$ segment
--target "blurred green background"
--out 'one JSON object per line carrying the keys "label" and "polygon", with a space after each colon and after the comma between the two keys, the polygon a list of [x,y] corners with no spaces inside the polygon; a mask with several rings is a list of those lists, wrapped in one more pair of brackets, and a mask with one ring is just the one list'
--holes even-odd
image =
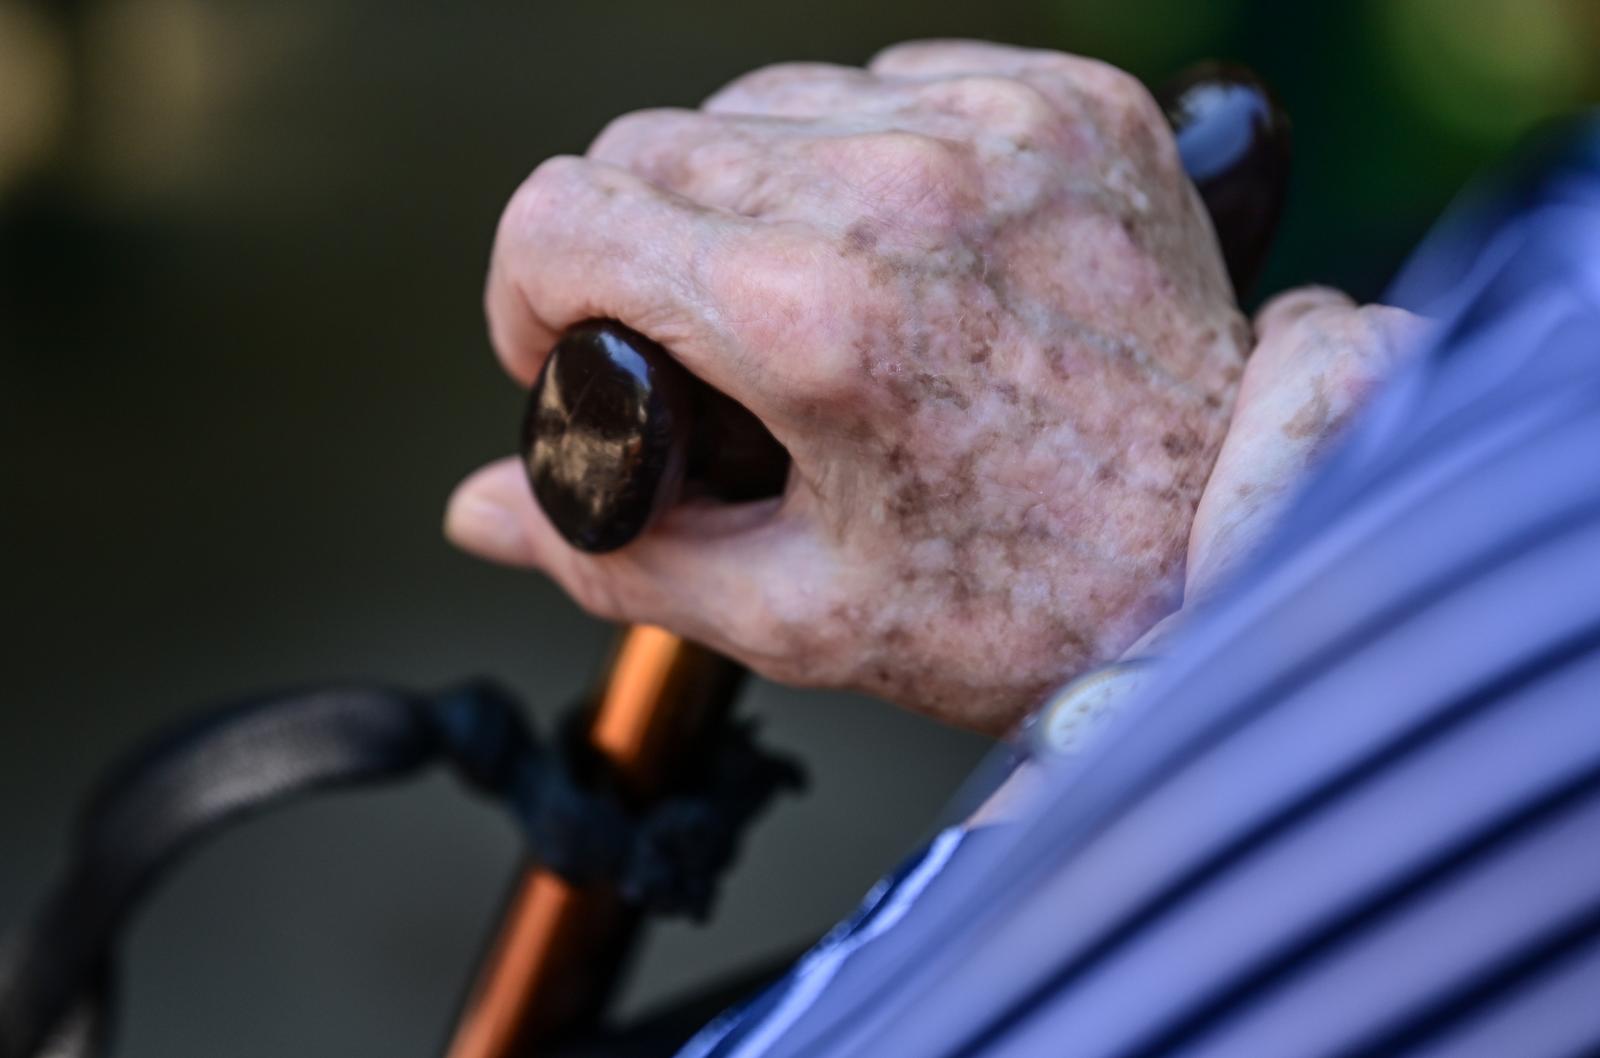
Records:
{"label": "blurred green background", "polygon": [[[608,637],[537,577],[500,572],[449,552],[437,533],[443,498],[461,473],[511,446],[521,401],[489,356],[478,306],[483,266],[499,206],[541,157],[581,149],[608,117],[644,105],[693,104],[734,75],[768,62],[800,58],[859,63],[882,45],[913,36],[975,36],[1098,54],[1155,81],[1195,58],[1223,57],[1251,64],[1277,87],[1296,122],[1297,170],[1285,227],[1262,290],[1319,280],[1371,298],[1462,182],[1542,120],[1592,101],[1600,88],[1598,0],[1397,0],[1288,4],[1275,0],[813,0],[807,3],[406,3],[348,0],[0,0],[0,593],[7,624],[0,692],[0,928],[16,920],[59,864],[73,802],[114,752],[153,725],[211,697],[342,674],[428,684],[486,671],[522,688],[548,716],[580,691]],[[153,903],[130,939],[121,1055],[434,1054],[516,854],[509,828],[440,781],[276,814],[204,851]],[[664,928],[652,938],[624,1001],[629,1010],[815,936],[923,833],[984,744],[860,699],[759,686],[750,698],[774,740],[809,757],[816,788],[759,829],[713,926]]]}

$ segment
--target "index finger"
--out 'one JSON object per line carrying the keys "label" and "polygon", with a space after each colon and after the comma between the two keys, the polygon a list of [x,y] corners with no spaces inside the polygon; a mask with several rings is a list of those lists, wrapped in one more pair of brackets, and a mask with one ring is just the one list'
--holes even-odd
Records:
{"label": "index finger", "polygon": [[806,234],[704,206],[652,184],[617,166],[564,156],[544,162],[520,188],[505,211],[497,233],[485,296],[491,339],[506,370],[526,385],[535,379],[553,345],[567,327],[592,317],[616,319],[662,344],[694,374],[765,418],[781,418],[784,407],[808,396],[808,378],[827,376],[822,366],[793,355],[794,317],[826,302],[826,291],[812,289],[825,271],[805,266],[817,248]]}

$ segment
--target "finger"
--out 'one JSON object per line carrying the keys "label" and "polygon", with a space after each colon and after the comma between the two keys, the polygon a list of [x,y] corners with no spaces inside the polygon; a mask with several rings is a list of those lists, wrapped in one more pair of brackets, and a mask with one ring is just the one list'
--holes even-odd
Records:
{"label": "finger", "polygon": [[629,113],[611,122],[589,148],[587,158],[629,170],[652,183],[697,202],[750,218],[820,220],[828,216],[826,176],[807,156],[806,146],[827,131],[819,123],[794,119],[711,114],[693,110],[666,108]]}
{"label": "finger", "polygon": [[1355,307],[1355,302],[1344,292],[1331,287],[1313,285],[1292,289],[1274,296],[1257,311],[1254,321],[1254,329],[1259,343],[1265,345],[1270,341],[1277,345],[1276,340],[1286,328],[1313,312],[1325,309],[1347,310]]}
{"label": "finger", "polygon": [[805,573],[803,538],[778,513],[778,502],[751,506],[732,522],[723,508],[708,508],[704,513],[682,508],[650,532],[619,551],[597,556],[578,552],[561,539],[535,502],[518,458],[508,458],[489,465],[465,479],[448,501],[445,534],[461,549],[495,562],[543,571],[588,612],[607,620],[659,625],[735,656],[751,660],[770,649],[775,618],[766,587],[781,583],[774,570]]}
{"label": "finger", "polygon": [[980,40],[930,38],[897,43],[881,50],[868,61],[866,68],[872,74],[885,77],[925,77],[980,73],[1006,73],[1019,69],[1042,56],[1056,53]]}
{"label": "finger", "polygon": [[1434,333],[1434,321],[1400,308],[1382,305],[1367,305],[1362,312],[1378,343],[1372,368],[1375,374],[1386,375],[1402,360],[1416,352]]}
{"label": "finger", "polygon": [[[1082,110],[1078,89],[1061,81],[1068,74],[1091,83],[1131,80],[1105,64],[1054,53],[968,42],[931,42],[898,46],[879,55],[885,69],[869,72],[854,68],[815,63],[793,63],[768,67],[741,77],[708,99],[702,109],[711,114],[828,120],[841,132],[897,129],[945,135],[1029,137],[1059,130],[1063,114],[1076,117]],[[905,75],[888,75],[887,70],[903,64]]]}
{"label": "finger", "polygon": [[[1007,78],[1028,84],[1044,95],[1061,114],[1080,119],[1109,104],[1121,109],[1138,111],[1148,121],[1156,107],[1141,83],[1123,70],[1103,62],[1056,51],[1028,48],[971,40],[928,40],[899,43],[878,53],[868,64],[869,72],[887,80],[950,78],[981,76]],[[1086,105],[1087,99],[1101,104],[1097,108]],[[1007,101],[1008,108],[1016,107],[1015,101]]]}
{"label": "finger", "polygon": [[1420,332],[1421,321],[1407,312],[1382,306],[1357,307],[1345,294],[1314,286],[1275,297],[1257,316],[1258,344],[1248,363],[1228,433],[1196,513],[1190,544],[1187,593],[1192,599],[1213,589],[1269,532],[1294,491]]}
{"label": "finger", "polygon": [[485,298],[494,346],[509,373],[527,384],[535,378],[550,347],[565,328],[589,318],[615,318],[661,343],[694,373],[760,414],[766,379],[732,324],[740,318],[726,299],[739,293],[726,278],[725,260],[762,259],[764,246],[750,246],[757,235],[749,220],[703,206],[656,187],[623,169],[576,158],[555,158],[541,165],[510,201],[497,232]]}
{"label": "finger", "polygon": [[515,378],[532,381],[561,330],[586,318],[614,318],[660,343],[698,377],[747,407],[786,445],[805,441],[789,428],[851,393],[856,374],[851,311],[871,288],[873,261],[841,256],[837,238],[805,224],[766,224],[694,203],[612,165],[564,157],[543,164],[511,201],[498,232],[485,298],[497,351]]}
{"label": "finger", "polygon": [[820,64],[789,64],[761,70],[738,80],[708,99],[703,110],[716,115],[826,121],[834,134],[895,129],[952,136],[981,137],[992,135],[1033,138],[1059,124],[1061,110],[1047,95],[1020,79],[986,72],[964,73],[954,76],[881,77],[857,69]]}
{"label": "finger", "polygon": [[879,79],[859,68],[822,63],[786,63],[766,67],[741,76],[716,92],[702,104],[702,110],[712,114],[799,118],[815,118],[836,116],[857,110],[863,96],[870,95],[880,84]]}
{"label": "finger", "polygon": [[642,111],[613,121],[590,148],[591,159],[623,167],[689,199],[753,219],[805,222],[815,231],[840,237],[854,224],[861,230],[883,226],[916,229],[920,220],[936,229],[952,212],[967,207],[980,177],[958,138],[947,139],[886,128],[889,122],[876,122],[877,131],[861,131],[870,119],[843,126],[832,122],[705,114],[694,110]]}
{"label": "finger", "polygon": [[1049,71],[1081,78],[1091,85],[1122,79],[1127,75],[1103,62],[1057,51],[1006,45],[983,41],[930,39],[900,43],[882,50],[869,61],[867,69],[871,74],[884,78],[925,78],[970,75],[1016,75],[1024,72]]}

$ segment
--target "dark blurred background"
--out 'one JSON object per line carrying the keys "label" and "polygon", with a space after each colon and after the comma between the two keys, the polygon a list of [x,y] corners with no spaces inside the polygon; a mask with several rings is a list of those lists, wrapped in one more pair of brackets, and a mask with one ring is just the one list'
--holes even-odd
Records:
{"label": "dark blurred background", "polygon": [[[641,106],[694,103],[742,70],[797,57],[858,64],[884,44],[919,35],[977,36],[1097,54],[1155,80],[1200,57],[1249,63],[1277,86],[1297,124],[1297,171],[1287,219],[1263,289],[1321,280],[1371,298],[1459,185],[1540,121],[1594,99],[1600,86],[1600,4],[1589,0],[1397,0],[1288,4],[1275,0],[858,0],[456,4],[347,0],[0,0],[0,591],[7,627],[0,681],[0,929],[18,919],[59,864],[72,807],[103,763],[143,732],[212,697],[344,674],[428,685],[488,672],[524,690],[547,717],[580,691],[609,637],[537,577],[492,569],[450,552],[437,531],[444,497],[460,474],[511,447],[521,400],[489,356],[478,305],[483,265],[500,204],[543,156],[580,150],[609,116]],[[508,825],[435,781],[276,813],[206,849],[157,897],[131,936],[120,1055],[434,1054],[517,854]],[[810,759],[815,791],[760,827],[710,928],[671,927],[654,934],[624,999],[628,1010],[816,936],[923,833],[984,745],[866,700],[758,686],[748,698],[773,739]]]}

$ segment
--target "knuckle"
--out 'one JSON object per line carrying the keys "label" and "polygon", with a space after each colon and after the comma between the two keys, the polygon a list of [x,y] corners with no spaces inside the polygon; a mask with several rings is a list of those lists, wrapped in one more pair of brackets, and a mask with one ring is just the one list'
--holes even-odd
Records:
{"label": "knuckle", "polygon": [[1140,79],[1117,67],[1094,60],[1080,60],[1090,65],[1088,77],[1093,93],[1103,108],[1126,124],[1140,127],[1145,135],[1153,135],[1163,142],[1171,139],[1170,127],[1153,95]]}
{"label": "knuckle", "polygon": [[973,75],[932,82],[919,91],[934,106],[953,110],[962,116],[980,123],[984,128],[1014,134],[1024,134],[1044,130],[1060,120],[1058,109],[1041,91],[1019,78],[993,75]]}
{"label": "knuckle", "polygon": [[866,164],[885,177],[905,184],[915,190],[939,187],[949,182],[956,175],[957,157],[947,141],[915,132],[890,131],[873,134],[858,141]]}
{"label": "knuckle", "polygon": [[1109,105],[1134,106],[1149,95],[1139,79],[1121,68],[1101,60],[1059,51],[1037,51],[1032,53],[1025,70],[1036,75],[1042,74],[1070,84],[1079,91],[1092,96]]}
{"label": "knuckle", "polygon": [[524,237],[529,232],[538,231],[570,209],[574,193],[581,180],[585,165],[581,158],[563,155],[546,159],[527,177],[512,196],[501,218],[500,233],[502,237]]}
{"label": "knuckle", "polygon": [[1121,68],[1098,60],[1074,57],[1073,63],[1079,75],[1103,102],[1126,109],[1143,108],[1151,99],[1150,94],[1139,79]]}
{"label": "knuckle", "polygon": [[922,227],[938,227],[954,220],[955,210],[969,199],[974,177],[970,152],[963,144],[922,133],[895,130],[870,133],[828,141],[832,165],[877,211],[902,223]]}
{"label": "knuckle", "polygon": [[1286,315],[1273,336],[1280,357],[1300,374],[1315,373],[1339,408],[1355,406],[1388,373],[1394,354],[1390,328],[1396,311],[1383,306],[1356,307],[1341,296],[1314,290],[1299,300],[1283,303],[1278,310]]}
{"label": "knuckle", "polygon": [[1089,103],[1091,112],[1103,114],[1102,121],[1114,128],[1132,126],[1139,128],[1142,136],[1159,130],[1170,138],[1165,119],[1153,96],[1139,78],[1116,66],[1099,60],[1058,52],[1041,52],[1029,63],[1023,76],[1068,98],[1075,97]]}
{"label": "knuckle", "polygon": [[961,67],[973,70],[1001,69],[1013,66],[1029,53],[1026,49],[979,40],[958,38],[923,38],[898,43],[882,49],[868,61],[867,70],[886,75],[913,74],[936,69],[951,70]]}
{"label": "knuckle", "polygon": [[761,99],[799,84],[840,76],[846,72],[846,68],[825,63],[807,62],[784,62],[759,68],[739,76],[717,91],[705,101],[704,107],[709,110],[733,108]]}
{"label": "knuckle", "polygon": [[591,144],[587,152],[588,157],[604,161],[611,161],[630,157],[643,144],[669,137],[683,126],[693,112],[678,108],[663,107],[638,110],[623,114],[609,121]]}
{"label": "knuckle", "polygon": [[890,45],[876,52],[865,65],[869,71],[882,71],[895,68],[923,57],[930,51],[941,47],[941,42],[930,40],[911,40]]}

